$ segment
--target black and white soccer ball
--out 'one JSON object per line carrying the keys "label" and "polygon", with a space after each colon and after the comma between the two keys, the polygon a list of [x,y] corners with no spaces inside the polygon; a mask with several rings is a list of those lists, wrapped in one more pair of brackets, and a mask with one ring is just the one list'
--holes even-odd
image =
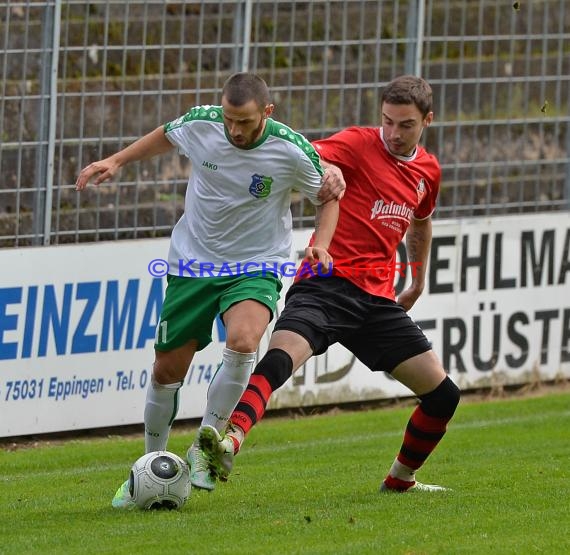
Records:
{"label": "black and white soccer ball", "polygon": [[129,491],[136,506],[142,509],[180,509],[185,503],[190,495],[191,491],[189,476],[189,468],[186,462],[176,454],[166,451],[156,451],[144,455],[135,462],[131,469],[129,481]]}

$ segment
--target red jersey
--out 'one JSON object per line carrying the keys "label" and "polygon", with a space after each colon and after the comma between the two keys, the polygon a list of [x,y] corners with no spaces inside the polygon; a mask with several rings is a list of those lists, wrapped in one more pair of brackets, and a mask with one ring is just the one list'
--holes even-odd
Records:
{"label": "red jersey", "polygon": [[381,128],[351,127],[327,138],[312,143],[323,159],[337,166],[342,170],[347,186],[345,194],[339,205],[340,211],[337,227],[328,251],[334,259],[333,274],[344,277],[372,295],[395,299],[394,281],[397,249],[409,226],[411,218],[420,219],[428,218],[434,210],[439,190],[441,168],[436,158],[418,145],[414,154],[408,157],[392,155],[383,141]]}

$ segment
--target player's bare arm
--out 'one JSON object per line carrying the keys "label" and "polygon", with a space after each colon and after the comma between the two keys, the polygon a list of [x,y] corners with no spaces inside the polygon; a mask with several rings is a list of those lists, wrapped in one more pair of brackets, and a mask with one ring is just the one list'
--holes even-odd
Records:
{"label": "player's bare arm", "polygon": [[341,200],[345,193],[346,185],[342,172],[338,167],[321,159],[321,165],[325,171],[321,182],[322,185],[318,195],[319,200],[324,203],[334,199]]}
{"label": "player's bare arm", "polygon": [[166,137],[162,125],[149,133],[115,154],[102,160],[90,164],[81,171],[76,182],[76,190],[80,191],[86,188],[90,180],[93,178],[93,185],[97,186],[106,181],[112,179],[123,166],[132,162],[144,160],[166,152],[174,148],[174,147]]}
{"label": "player's bare arm", "polygon": [[412,275],[412,280],[410,286],[401,293],[398,298],[398,303],[402,305],[406,310],[410,310],[423,291],[425,284],[425,280],[429,251],[431,246],[432,232],[432,225],[431,218],[427,218],[423,220],[412,219],[406,235],[406,246],[409,265],[409,270]]}
{"label": "player's bare arm", "polygon": [[305,249],[305,257],[307,261],[313,268],[316,272],[319,262],[326,273],[333,260],[328,252],[328,248],[332,239],[338,221],[339,211],[339,201],[335,199],[327,202],[322,205],[316,207],[315,226],[315,231],[313,245]]}

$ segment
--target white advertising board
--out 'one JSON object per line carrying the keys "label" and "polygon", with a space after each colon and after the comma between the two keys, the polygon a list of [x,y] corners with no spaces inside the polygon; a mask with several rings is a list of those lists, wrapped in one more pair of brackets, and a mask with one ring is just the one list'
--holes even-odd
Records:
{"label": "white advertising board", "polygon": [[[67,246],[0,250],[0,437],[5,437],[140,423],[153,359],[153,340],[164,293],[165,279],[151,276],[162,271],[169,247],[167,238]],[[540,379],[570,378],[570,219],[568,213],[435,222],[426,290],[410,313],[425,332],[453,380],[463,389],[500,384],[521,384]],[[272,398],[270,409],[387,398],[411,394],[408,390],[384,374],[373,374],[340,345],[333,345],[327,353],[311,360]],[[204,408],[208,384],[220,361],[225,329],[218,320],[213,327],[213,343],[195,356],[182,389],[178,419],[201,417]],[[300,230],[294,234],[293,261],[296,265],[310,233]],[[259,349],[265,352],[271,325]],[[404,286],[404,279],[398,279],[397,288]],[[286,277],[283,295],[291,280]]]}

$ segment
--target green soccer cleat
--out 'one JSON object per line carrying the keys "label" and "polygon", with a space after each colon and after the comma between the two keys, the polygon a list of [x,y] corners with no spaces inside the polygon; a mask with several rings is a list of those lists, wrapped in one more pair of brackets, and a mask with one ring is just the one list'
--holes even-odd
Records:
{"label": "green soccer cleat", "polygon": [[128,510],[133,510],[136,506],[132,498],[129,487],[129,480],[126,480],[118,489],[112,501],[112,507],[117,509]]}
{"label": "green soccer cleat", "polygon": [[227,435],[222,438],[218,431],[213,426],[202,426],[199,431],[198,436],[198,440],[200,447],[206,456],[210,472],[215,478],[221,481],[226,481],[233,467],[234,449],[234,444],[231,438]]}
{"label": "green soccer cleat", "polygon": [[215,488],[215,478],[211,473],[206,455],[195,442],[190,448],[187,453],[187,458],[190,468],[190,481],[193,487],[206,490],[211,491]]}

